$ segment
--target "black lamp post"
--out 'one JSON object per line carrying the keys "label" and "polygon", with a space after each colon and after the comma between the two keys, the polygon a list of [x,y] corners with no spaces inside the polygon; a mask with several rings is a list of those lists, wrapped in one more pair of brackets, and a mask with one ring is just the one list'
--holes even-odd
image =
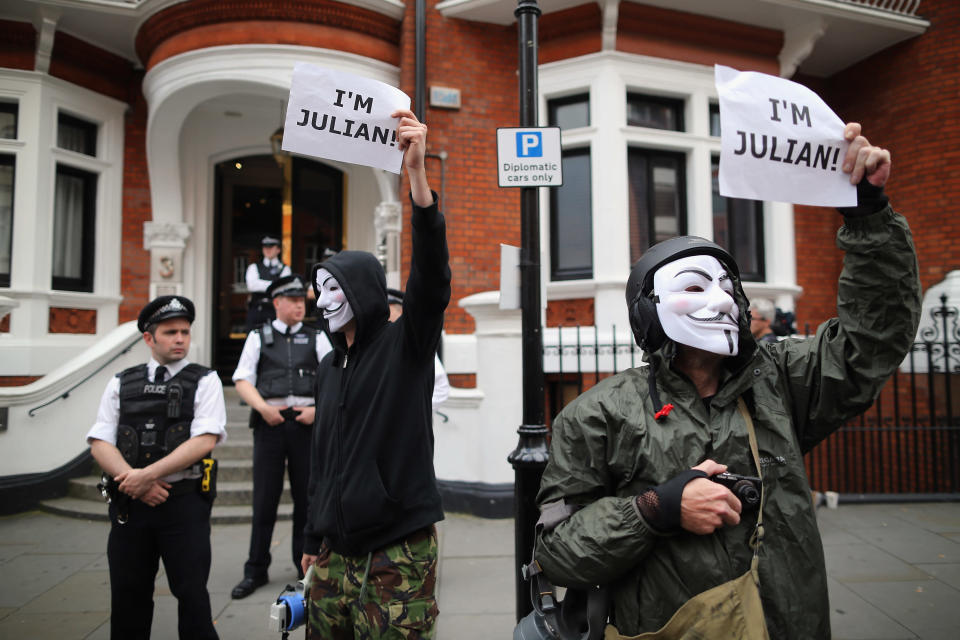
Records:
{"label": "black lamp post", "polygon": [[[541,322],[539,216],[538,188],[524,186],[521,190],[521,253],[520,262],[522,325],[523,424],[518,429],[519,439],[517,448],[507,457],[515,471],[514,509],[515,513],[515,553],[516,615],[518,621],[532,610],[527,585],[520,575],[520,567],[529,562],[534,542],[534,528],[539,515],[535,500],[548,455],[544,411],[545,399],[542,355],[543,347]],[[520,109],[520,127],[538,127],[537,49],[538,45],[537,21],[541,13],[536,0],[519,0],[514,13],[518,20]]]}

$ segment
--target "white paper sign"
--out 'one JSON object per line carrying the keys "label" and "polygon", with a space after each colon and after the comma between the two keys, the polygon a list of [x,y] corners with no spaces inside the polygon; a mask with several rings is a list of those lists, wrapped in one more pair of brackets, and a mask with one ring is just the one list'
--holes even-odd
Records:
{"label": "white paper sign", "polygon": [[294,69],[285,122],[282,149],[310,156],[374,167],[397,173],[401,172],[403,152],[398,149],[396,135],[398,120],[390,115],[398,109],[410,109],[410,98],[397,88],[385,83],[353,74],[327,69],[304,63],[297,63]]}
{"label": "white paper sign", "polygon": [[719,97],[721,128],[721,153],[719,175],[719,188],[721,196],[819,206],[855,206],[857,202],[856,187],[849,182],[849,174],[842,172],[842,164],[849,144],[843,138],[844,123],[811,89],[785,79],[756,72],[740,72],[728,67],[715,65],[715,81]]}

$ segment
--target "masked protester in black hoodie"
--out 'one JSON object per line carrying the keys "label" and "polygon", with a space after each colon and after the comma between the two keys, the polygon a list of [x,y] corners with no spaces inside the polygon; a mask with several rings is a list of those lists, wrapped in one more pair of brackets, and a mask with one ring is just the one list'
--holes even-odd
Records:
{"label": "masked protester in black hoodie", "polygon": [[426,127],[407,109],[392,114],[399,119],[398,136],[411,186],[413,252],[401,319],[390,324],[384,270],[376,258],[368,252],[344,251],[315,266],[311,278],[334,350],[320,362],[317,378],[316,421],[312,443],[308,517],[302,566],[305,573],[314,564],[314,577],[308,599],[307,638],[432,638],[437,612],[435,597],[437,550],[435,522],[444,519],[434,471],[431,397],[434,378],[434,356],[440,339],[444,312],[450,297],[450,272],[444,220],[425,176]]}

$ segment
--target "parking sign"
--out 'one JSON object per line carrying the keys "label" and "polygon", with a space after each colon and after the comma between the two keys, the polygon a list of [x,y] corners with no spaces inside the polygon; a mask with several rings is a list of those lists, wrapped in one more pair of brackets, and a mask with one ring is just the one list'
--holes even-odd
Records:
{"label": "parking sign", "polygon": [[544,128],[501,128],[497,129],[498,151],[498,169],[499,187],[546,187],[562,185],[561,135],[558,126]]}

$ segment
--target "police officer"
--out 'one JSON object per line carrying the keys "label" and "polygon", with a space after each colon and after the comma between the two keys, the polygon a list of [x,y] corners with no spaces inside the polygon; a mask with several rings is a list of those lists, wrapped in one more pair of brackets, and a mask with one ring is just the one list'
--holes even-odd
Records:
{"label": "police officer", "polygon": [[245,280],[250,296],[245,330],[249,333],[253,329],[275,318],[273,306],[266,291],[270,284],[278,278],[291,275],[291,268],[280,261],[281,244],[278,238],[266,235],[261,239],[262,260],[249,265],[245,274]]}
{"label": "police officer", "polygon": [[248,559],[244,566],[244,577],[231,592],[234,599],[244,598],[269,581],[267,570],[271,561],[270,546],[283,484],[285,460],[294,504],[292,549],[294,565],[299,575],[307,506],[307,488],[309,477],[309,448],[314,418],[314,377],[320,359],[332,348],[325,334],[304,325],[306,287],[300,276],[292,275],[276,279],[267,290],[276,314],[276,319],[249,333],[233,378],[239,395],[252,409],[251,417],[254,439],[254,479],[253,518]]}
{"label": "police officer", "polygon": [[203,463],[216,444],[226,439],[226,417],[222,387],[218,376],[208,368],[187,362],[191,324],[195,316],[194,304],[183,296],[161,296],[146,305],[138,316],[138,327],[152,355],[148,363],[128,368],[110,380],[101,399],[97,420],[86,436],[95,460],[111,479],[110,530],[107,552],[111,584],[111,637],[118,640],[149,638],[152,624],[154,585],[161,557],[171,593],[178,599],[179,638],[219,638],[213,626],[207,583],[211,562],[210,529],[211,507],[209,465]]}

